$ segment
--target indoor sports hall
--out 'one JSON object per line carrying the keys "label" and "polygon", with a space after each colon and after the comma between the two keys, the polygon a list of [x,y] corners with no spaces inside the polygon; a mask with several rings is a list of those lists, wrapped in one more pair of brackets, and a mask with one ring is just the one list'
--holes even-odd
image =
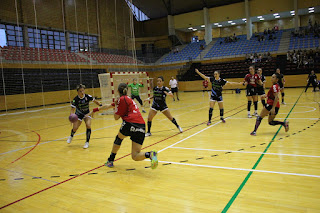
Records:
{"label": "indoor sports hall", "polygon": [[[320,212],[320,147],[319,143],[320,99],[319,76],[320,68],[320,2],[311,0],[201,0],[153,0],[2,0],[0,6],[0,212],[258,212]],[[136,127],[137,122],[131,122],[132,115],[142,119],[143,130]],[[123,130],[130,125],[128,136]],[[115,147],[122,145],[115,154]]]}

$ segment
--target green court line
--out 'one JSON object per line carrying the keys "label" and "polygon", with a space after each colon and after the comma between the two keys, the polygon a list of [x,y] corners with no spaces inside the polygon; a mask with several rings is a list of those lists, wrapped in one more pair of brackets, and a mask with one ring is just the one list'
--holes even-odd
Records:
{"label": "green court line", "polygon": [[[237,190],[227,204],[222,211],[222,213],[226,213],[229,209],[247,182],[251,176],[253,172],[254,171],[250,171]],[[268,145],[260,156],[258,160],[257,160],[255,164],[252,168],[253,170],[256,169],[256,168],[271,145],[274,141],[274,140],[278,134],[282,127],[281,125],[271,140]],[[295,103],[287,115],[285,119],[285,122],[289,116],[294,108],[298,102],[300,98],[303,93],[303,91],[302,91]]]}

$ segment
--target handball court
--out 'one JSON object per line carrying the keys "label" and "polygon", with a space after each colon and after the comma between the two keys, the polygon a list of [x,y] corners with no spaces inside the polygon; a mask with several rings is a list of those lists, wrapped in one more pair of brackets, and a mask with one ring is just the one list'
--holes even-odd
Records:
{"label": "handball court", "polygon": [[[249,136],[255,125],[255,118],[247,118],[247,102],[244,91],[239,94],[223,94],[226,123],[220,123],[218,104],[214,109],[212,126],[207,126],[209,103],[208,95],[201,92],[180,93],[180,101],[173,102],[169,96],[166,101],[173,115],[185,131],[180,134],[173,124],[159,112],[153,120],[152,136],[145,139],[143,146],[147,150],[158,150],[159,167],[151,171],[149,161],[134,162],[130,157],[131,143],[129,138],[125,139],[117,155],[114,169],[103,166],[110,153],[114,139],[120,127],[121,121],[115,121],[112,115],[100,115],[96,113],[92,125],[92,132],[89,149],[83,149],[85,138],[85,124],[81,125],[71,144],[65,143],[72,127],[67,119],[70,112],[70,104],[28,109],[28,113],[23,111],[13,111],[0,115],[0,209],[4,212],[167,212],[320,212],[320,173],[319,112],[320,92],[303,92],[302,88],[286,89],[286,105],[282,105],[276,120],[283,120],[287,118],[290,123],[290,129],[287,133],[278,126],[269,126],[266,117],[257,131],[257,136]],[[149,109],[143,115],[146,120]],[[259,101],[259,114],[262,107]]]}

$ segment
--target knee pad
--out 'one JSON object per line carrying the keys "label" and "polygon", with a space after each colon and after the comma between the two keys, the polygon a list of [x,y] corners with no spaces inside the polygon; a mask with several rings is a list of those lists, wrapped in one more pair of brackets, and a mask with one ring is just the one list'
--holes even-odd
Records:
{"label": "knee pad", "polygon": [[262,121],[264,119],[262,117],[258,116],[257,119],[258,121]]}
{"label": "knee pad", "polygon": [[117,135],[114,142],[114,144],[118,145],[122,145],[121,144],[123,140],[124,139],[120,139]]}

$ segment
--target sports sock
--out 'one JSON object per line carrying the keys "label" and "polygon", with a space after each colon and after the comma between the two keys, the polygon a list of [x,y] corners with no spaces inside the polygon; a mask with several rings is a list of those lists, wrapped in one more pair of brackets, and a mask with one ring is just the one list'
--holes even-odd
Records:
{"label": "sports sock", "polygon": [[86,132],[86,142],[89,142],[91,135],[91,129],[87,129]]}
{"label": "sports sock", "polygon": [[152,121],[148,121],[147,126],[148,124],[148,133],[150,133],[151,129]]}
{"label": "sports sock", "polygon": [[248,101],[247,109],[248,111],[248,115],[250,112],[252,101]]}
{"label": "sports sock", "polygon": [[260,125],[263,118],[262,119],[259,115],[256,120],[256,122],[254,130],[256,132],[259,126]]}
{"label": "sports sock", "polygon": [[150,152],[146,152],[145,155],[146,158],[150,158],[151,153]]}
{"label": "sports sock", "polygon": [[213,108],[210,108],[209,111],[209,121],[211,121],[212,116]]}
{"label": "sports sock", "polygon": [[261,100],[263,106],[265,106],[266,105],[265,100]]}
{"label": "sports sock", "polygon": [[256,101],[254,101],[254,103],[255,113],[258,109],[258,102]]}
{"label": "sports sock", "polygon": [[281,93],[282,97],[282,102],[284,102],[284,98],[285,94],[283,93]]}
{"label": "sports sock", "polygon": [[176,121],[174,117],[171,121],[172,123],[176,125],[177,129],[179,126]]}
{"label": "sports sock", "polygon": [[278,121],[273,121],[269,122],[269,125],[275,126],[276,125],[280,125],[284,126],[286,124],[284,122]]}
{"label": "sports sock", "polygon": [[108,161],[114,161],[116,154],[117,153],[111,153],[109,159],[108,157]]}
{"label": "sports sock", "polygon": [[224,114],[224,109],[220,109],[220,117],[222,118]]}
{"label": "sports sock", "polygon": [[69,136],[73,137],[75,133],[72,128],[71,133],[71,135]]}

